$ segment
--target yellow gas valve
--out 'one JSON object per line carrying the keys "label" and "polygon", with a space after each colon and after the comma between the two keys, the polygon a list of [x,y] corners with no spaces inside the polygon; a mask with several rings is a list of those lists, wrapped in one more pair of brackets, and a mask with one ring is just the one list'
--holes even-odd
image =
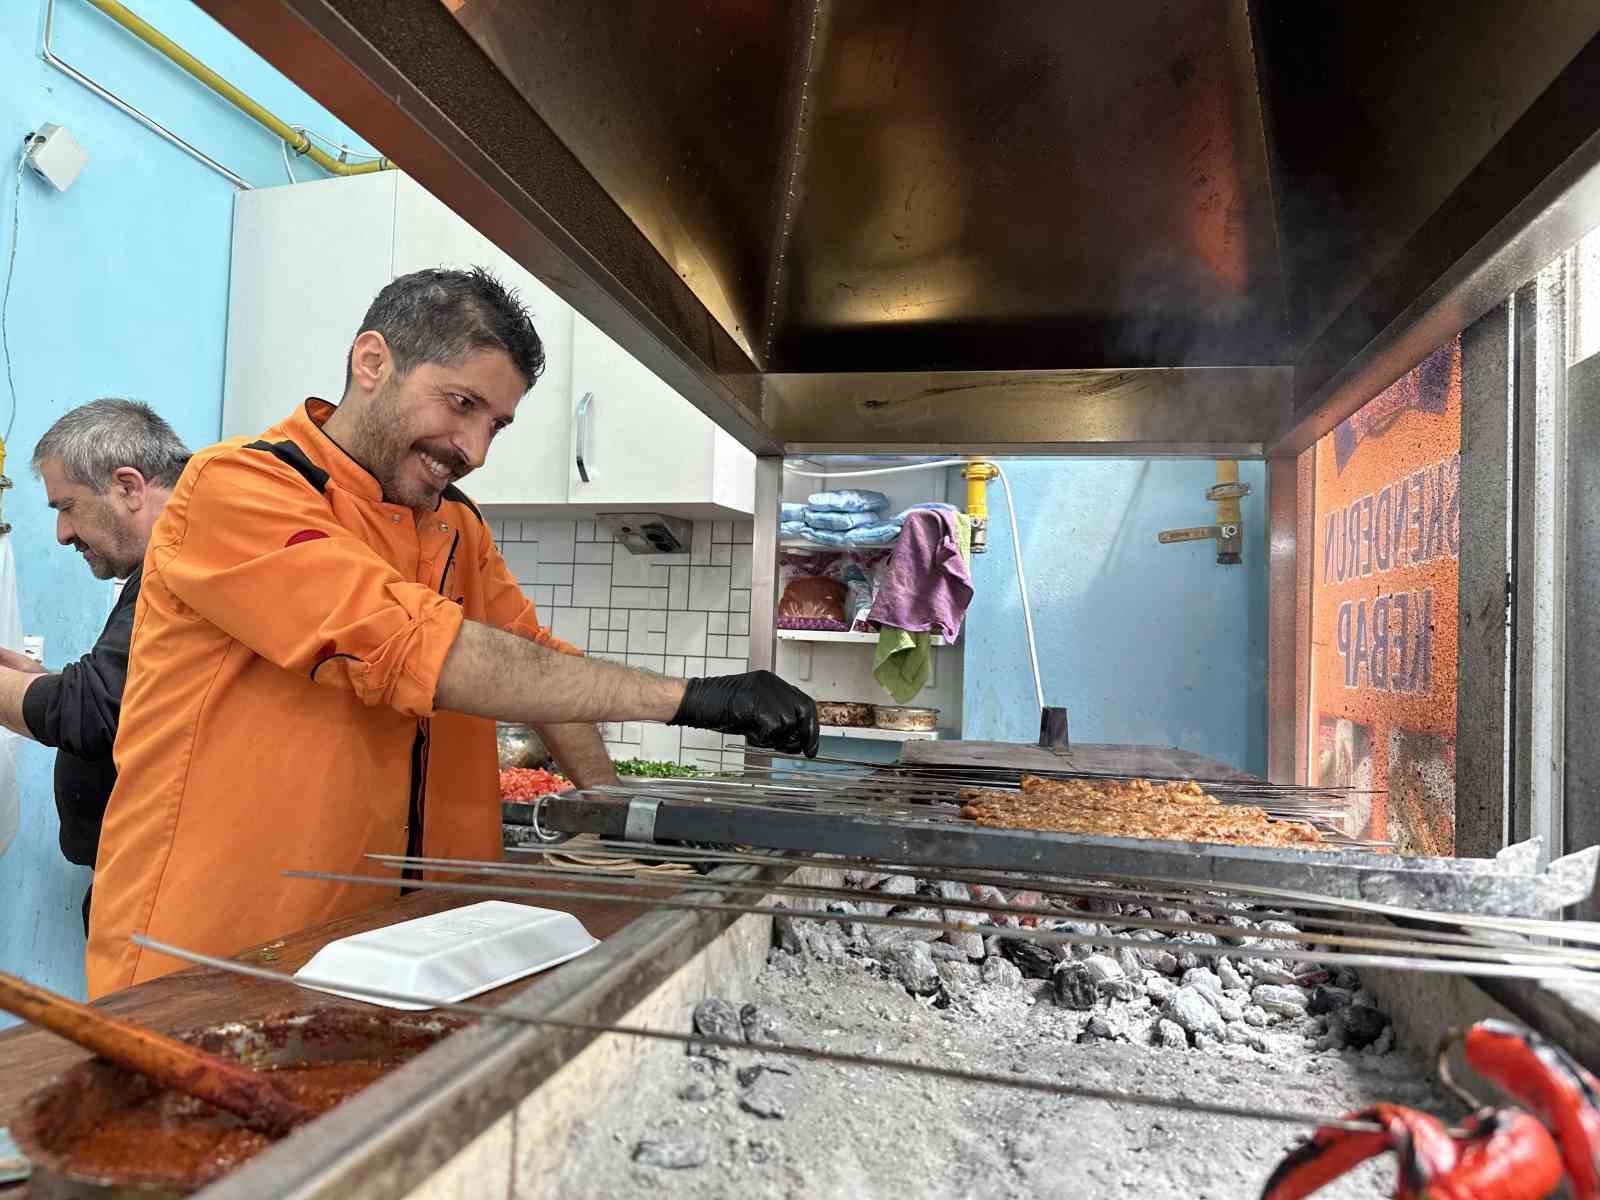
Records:
{"label": "yellow gas valve", "polygon": [[1216,561],[1222,565],[1236,565],[1242,561],[1242,541],[1243,527],[1240,500],[1251,492],[1250,484],[1238,480],[1238,464],[1236,460],[1220,460],[1216,463],[1217,483],[1207,490],[1205,497],[1216,505],[1216,524],[1161,531],[1157,540],[1162,544],[1215,539],[1218,544]]}
{"label": "yellow gas valve", "polygon": [[972,553],[986,553],[988,516],[987,503],[987,483],[998,475],[998,468],[992,463],[985,461],[972,461],[962,471],[967,483],[967,513],[972,522]]}

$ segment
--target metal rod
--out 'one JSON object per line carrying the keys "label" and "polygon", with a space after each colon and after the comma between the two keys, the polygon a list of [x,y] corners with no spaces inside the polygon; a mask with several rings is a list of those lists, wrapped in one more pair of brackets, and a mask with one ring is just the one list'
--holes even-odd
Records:
{"label": "metal rod", "polygon": [[[900,779],[892,775],[846,776],[824,772],[787,771],[776,768],[747,766],[741,774],[718,774],[691,780],[664,781],[682,786],[771,786],[797,790],[842,791],[868,791],[908,794],[948,795],[954,799],[963,799],[973,790],[1015,792],[1019,786],[993,781],[978,783],[945,782],[934,778]],[[1259,797],[1292,800],[1334,808],[1351,793],[1316,789],[1279,788],[1272,785],[1242,785],[1234,788],[1213,787],[1224,803],[1233,797]],[[1059,778],[1122,781],[1124,776],[1072,775]],[[643,788],[657,786],[653,783],[633,785]],[[751,775],[772,777],[768,779],[751,779]]]}
{"label": "metal rod", "polygon": [[[1273,783],[1248,777],[1221,779],[1188,775],[1169,775],[1157,772],[1114,772],[1054,767],[1012,767],[966,763],[889,763],[820,754],[807,762],[852,766],[876,773],[947,779],[972,779],[970,786],[981,786],[983,781],[1032,775],[1047,779],[1068,778],[1112,779],[1144,778],[1154,781],[1178,782],[1192,781],[1206,788],[1258,788],[1300,794],[1367,795],[1384,793],[1387,789],[1358,789],[1337,785],[1309,785]],[[772,768],[786,772],[792,768]],[[804,770],[803,766],[791,769]]]}
{"label": "metal rod", "polygon": [[534,1015],[479,1004],[440,1001],[425,996],[277,972],[191,951],[136,934],[130,940],[152,951],[194,964],[233,974],[312,991],[334,991],[378,1001],[414,1004],[443,1011],[513,1024],[599,1034],[610,1034],[810,1061],[862,1067],[1052,1095],[1182,1111],[1240,1119],[1365,1132],[1379,1131],[1377,1124],[1282,1109],[1263,1110],[1175,1097],[1151,1096],[1015,1076],[959,1070],[909,1061],[790,1045],[739,1042],[706,1035]]}
{"label": "metal rod", "polygon": [[[1600,988],[1600,976],[1560,966],[1523,967],[1512,964],[1336,952],[1160,942],[1021,927],[1007,930],[1005,938],[1051,944],[1126,947],[1135,950],[1165,949],[1205,957],[1233,957],[1334,963],[1355,967],[1374,967],[1413,972],[1539,980]],[[796,911],[782,906],[748,905],[567,889],[407,880],[407,889],[490,896],[531,896],[561,900],[585,899],[605,903],[636,905],[642,907],[793,917]],[[971,923],[936,921],[856,913],[844,915],[812,910],[803,919],[878,925],[934,932],[978,932]],[[369,876],[292,870],[283,872],[285,877],[393,889],[396,881]]]}
{"label": "metal rod", "polygon": [[[961,821],[959,807],[970,793],[911,786],[861,786],[824,789],[809,785],[785,784],[781,782],[717,780],[698,781],[672,781],[641,787],[634,785],[606,785],[569,789],[560,794],[568,798],[636,798],[641,796],[733,804],[759,803],[764,807],[791,807],[806,811],[834,811],[845,810],[882,817],[890,813],[925,821]],[[1255,797],[1219,801],[1219,805],[1263,807],[1268,814],[1292,820],[1321,819],[1331,821],[1344,817],[1344,810],[1304,805],[1279,806]]]}
{"label": "metal rod", "polygon": [[[558,865],[539,867],[524,864],[481,862],[411,856],[367,855],[396,869],[430,868],[463,875],[524,877],[556,880],[574,878],[611,882],[621,879],[689,891],[758,893],[812,899],[890,903],[923,901],[922,907],[1031,919],[1070,919],[1066,915],[1003,903],[918,896],[887,897],[860,889],[801,884],[752,882],[693,876],[665,876],[636,872],[623,876],[612,870]],[[1374,937],[1352,936],[1346,926],[1339,931],[1315,936],[1303,932],[1262,934],[1265,940],[1298,942],[1316,946],[1342,946],[1379,951],[1388,949],[1442,955],[1452,952],[1461,958],[1532,963],[1558,957],[1564,966],[1600,968],[1600,954],[1546,945],[1505,946],[1462,938],[1445,942],[1434,938],[1405,939],[1393,936],[1391,930],[1371,926],[1387,936]],[[1221,937],[1239,937],[1241,930],[1227,925],[1108,915],[1106,920],[1092,923],[1179,933],[1207,933]],[[1012,927],[992,924],[970,928],[974,931]],[[1318,922],[1329,927],[1335,922]]]}
{"label": "metal rod", "polygon": [[250,190],[252,185],[171,130],[157,122],[56,55],[52,46],[53,22],[56,0],[45,0],[41,54],[46,63],[75,81],[142,125],[242,190]]}
{"label": "metal rod", "polygon": [[[1181,904],[1189,911],[1225,916],[1242,915],[1218,905],[1219,896],[1210,891],[1172,892],[1086,883],[1074,884],[1049,879],[945,873],[918,867],[899,868],[891,864],[871,863],[874,871],[913,874],[923,879],[1039,891],[1044,897],[1132,900],[1145,904],[1160,900]],[[579,853],[589,857],[615,858],[620,862],[637,862],[641,853],[683,864],[806,866],[830,870],[852,870],[850,862],[817,857],[784,858],[780,855],[746,854],[694,851],[679,847],[618,847],[586,844]],[[1306,916],[1297,902],[1293,915],[1295,923],[1308,927],[1389,933],[1394,926],[1354,923],[1347,920]],[[1413,936],[1446,943],[1483,946],[1485,939],[1439,929],[1412,930]],[[1077,910],[1079,917],[1103,924],[1117,924],[1121,915]],[[459,860],[406,859],[402,856],[368,854],[371,859],[444,864]],[[514,853],[546,854],[540,847],[510,847]],[[1505,933],[1519,939],[1511,948],[1532,948],[1533,944],[1521,942],[1522,934]],[[1337,911],[1332,904],[1309,905],[1315,911]],[[865,889],[860,895],[872,897],[882,895]],[[1562,922],[1549,922],[1556,932],[1564,926]],[[1432,914],[1433,919],[1449,920],[1449,915]],[[657,855],[660,850],[671,850],[673,855]],[[1036,916],[1040,910],[1022,910]],[[1060,913],[1063,918],[1073,919],[1070,913]],[[1267,912],[1276,913],[1283,911],[1272,907]]]}
{"label": "metal rod", "polygon": [[[856,820],[817,810],[791,811],[777,805],[682,799],[663,794],[636,798],[626,806],[614,798],[566,793],[541,800],[544,824],[570,832],[588,832],[612,838],[624,835],[624,813],[644,800],[650,803],[651,829],[643,840],[708,844],[755,844],[765,848],[849,856],[867,850],[877,861],[916,862],[925,866],[1008,871],[1233,889],[1307,904],[1331,895],[1352,909],[1373,892],[1415,905],[1496,912],[1547,912],[1591,885],[1597,851],[1588,851],[1571,871],[1535,875],[1514,871],[1490,860],[1411,859],[1360,851],[1298,852],[1232,845],[1200,845],[1180,841],[973,827],[969,822]],[[1287,893],[1274,885],[1286,876],[1302,890]],[[1600,940],[1600,926],[1589,926],[1595,932],[1579,940]],[[1411,915],[1396,905],[1382,915]],[[1544,934],[1548,927],[1542,920],[1533,932]]]}
{"label": "metal rod", "polygon": [[702,778],[738,778],[744,774],[762,773],[832,782],[871,779],[890,781],[909,777],[954,788],[1018,786],[1012,780],[1028,775],[1050,780],[1075,779],[1124,781],[1135,777],[1157,782],[1194,782],[1209,791],[1250,792],[1272,795],[1341,798],[1352,796],[1385,794],[1387,789],[1361,789],[1331,785],[1295,785],[1248,779],[1210,779],[1146,772],[1114,772],[1052,768],[1013,768],[887,763],[870,763],[864,760],[835,759],[820,755],[809,761],[875,768],[859,776],[813,770],[802,766],[768,767],[747,764],[742,773],[724,773]]}
{"label": "metal rod", "polygon": [[[1158,894],[1174,899],[1217,892],[1276,901],[1295,907],[1337,912],[1359,912],[1383,917],[1600,945],[1600,924],[1454,912],[1440,912],[1398,905],[1275,888],[1269,886],[1208,880],[1199,883],[1154,876],[1103,876],[1095,882],[1114,880],[1157,894],[1155,889],[1172,889]],[[953,873],[935,863],[909,864],[893,859],[870,859],[805,851],[761,854],[709,850],[666,844],[609,840],[605,843],[586,844],[585,852],[597,854],[622,853],[635,858],[680,858],[793,866],[799,862],[814,862],[831,867],[907,874],[1015,888],[1020,881],[1042,890],[1055,885],[1049,881],[1079,877],[1025,872],[980,872],[973,868]]]}
{"label": "metal rod", "polygon": [[331,156],[314,144],[309,133],[293,128],[225,78],[116,0],[85,0],[134,37],[165,58],[276,137],[297,155],[311,158],[322,169],[335,176],[351,176],[393,169],[393,164],[384,156],[361,156],[365,161],[351,162]]}

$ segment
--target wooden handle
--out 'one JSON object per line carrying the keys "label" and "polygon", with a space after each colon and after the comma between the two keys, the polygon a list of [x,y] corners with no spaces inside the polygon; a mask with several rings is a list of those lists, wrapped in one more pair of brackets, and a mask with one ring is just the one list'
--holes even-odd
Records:
{"label": "wooden handle", "polygon": [[315,1115],[282,1093],[270,1080],[239,1064],[214,1056],[186,1043],[117,1020],[87,1006],[0,971],[0,1009],[49,1030],[102,1057],[145,1076],[164,1087],[204,1100],[241,1118],[250,1127],[278,1137]]}

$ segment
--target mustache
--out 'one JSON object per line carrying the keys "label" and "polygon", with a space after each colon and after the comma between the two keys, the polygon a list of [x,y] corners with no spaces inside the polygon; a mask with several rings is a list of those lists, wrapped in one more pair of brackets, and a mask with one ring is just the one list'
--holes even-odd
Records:
{"label": "mustache", "polygon": [[466,459],[460,452],[449,446],[436,446],[419,442],[418,449],[445,464],[449,469],[453,478],[459,478],[470,472],[470,468]]}

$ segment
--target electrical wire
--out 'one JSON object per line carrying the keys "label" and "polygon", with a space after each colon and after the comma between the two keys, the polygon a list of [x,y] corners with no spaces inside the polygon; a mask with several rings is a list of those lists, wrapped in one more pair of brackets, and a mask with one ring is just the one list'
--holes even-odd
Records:
{"label": "electrical wire", "polygon": [[785,463],[783,468],[786,472],[805,477],[825,479],[848,478],[873,475],[894,474],[905,472],[968,465],[969,459],[946,459],[942,460],[891,467],[844,471],[808,471]]}
{"label": "electrical wire", "polygon": [[377,154],[369,154],[352,152],[348,144],[337,142],[330,138],[306,127],[294,124],[291,128],[305,137],[320,142],[331,151],[336,151],[343,162],[359,163],[381,161],[384,156]]}
{"label": "electrical wire", "polygon": [[1016,507],[1008,478],[1002,466],[995,462],[996,470],[1006,496],[1010,532],[1013,546],[1028,649],[1038,705],[1042,713],[1046,705],[1036,646],[1034,626],[1028,594],[1023,555],[1016,517]]}
{"label": "electrical wire", "polygon": [[[1034,626],[1028,594],[1022,548],[1019,536],[1014,498],[1008,479],[1002,467],[994,463],[1006,496],[1009,522],[1031,669],[1038,705],[1041,711],[1046,707],[1037,653]],[[805,478],[831,479],[893,474],[968,465],[969,459],[945,459],[892,467],[835,472],[810,471],[785,463],[784,471]]]}
{"label": "electrical wire", "polygon": [[26,162],[28,149],[33,134],[24,140],[23,148],[16,165],[13,200],[13,217],[3,293],[0,297],[0,350],[3,354],[9,393],[10,406],[3,442],[10,442],[18,409],[18,403],[9,344],[7,321],[9,302],[14,276],[14,267],[20,236],[20,198],[23,168]]}
{"label": "electrical wire", "polygon": [[384,161],[382,155],[353,152],[348,144],[339,142],[304,126],[294,124],[291,129],[305,139],[306,147],[292,146],[288,141],[280,141],[280,153],[286,174],[291,184],[299,182],[293,171],[288,151],[293,148],[297,156],[305,153],[312,141],[318,142],[335,153],[340,161],[352,164]]}

